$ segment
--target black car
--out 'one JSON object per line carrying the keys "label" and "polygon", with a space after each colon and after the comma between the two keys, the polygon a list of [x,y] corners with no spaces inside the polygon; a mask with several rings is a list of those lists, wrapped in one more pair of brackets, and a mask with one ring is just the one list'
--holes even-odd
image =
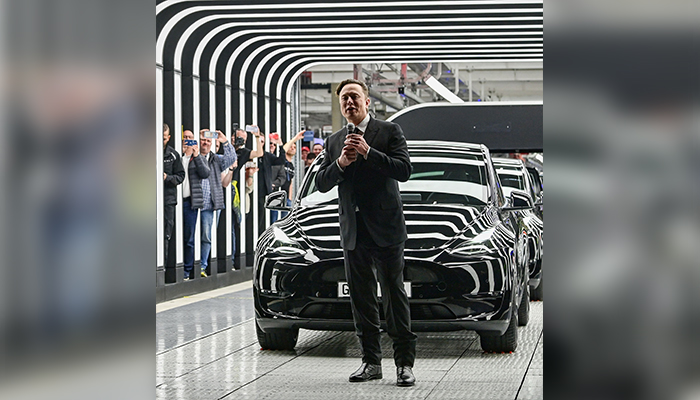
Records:
{"label": "black car", "polygon": [[543,197],[544,193],[543,188],[543,177],[542,172],[538,171],[535,167],[530,167],[526,165],[525,167],[529,175],[531,184],[532,184],[533,200],[535,203],[535,211],[542,220],[543,218]]}
{"label": "black car", "polygon": [[[526,296],[528,278],[527,241],[517,211],[533,208],[531,198],[522,192],[514,192],[507,202],[501,189],[487,148],[483,145],[430,141],[408,142],[413,172],[408,182],[399,183],[408,233],[405,249],[404,281],[409,299],[413,331],[476,330],[479,334],[484,351],[513,351],[517,346],[517,325],[528,323],[529,302]],[[253,284],[258,338],[262,347],[270,349],[292,349],[295,345],[299,328],[319,330],[354,330],[352,314],[340,244],[337,187],[323,194],[315,186],[315,176],[326,153],[321,153],[309,169],[291,208],[286,207],[284,193],[273,193],[266,198],[266,208],[291,211],[288,216],[272,225],[259,238],[255,255]]]}
{"label": "black car", "polygon": [[493,162],[506,197],[513,191],[525,191],[534,201],[534,209],[517,212],[518,217],[522,219],[522,224],[526,229],[525,234],[528,238],[528,246],[530,278],[529,282],[531,299],[536,300],[543,300],[542,268],[543,250],[542,190],[538,190],[539,181],[533,182],[532,174],[526,167],[522,161],[518,159],[493,157]]}

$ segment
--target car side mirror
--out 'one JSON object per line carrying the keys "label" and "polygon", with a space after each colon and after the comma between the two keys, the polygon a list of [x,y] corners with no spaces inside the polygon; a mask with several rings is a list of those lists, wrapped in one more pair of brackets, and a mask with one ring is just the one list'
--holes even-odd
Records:
{"label": "car side mirror", "polygon": [[287,194],[285,190],[280,190],[270,194],[266,196],[264,205],[266,209],[281,211],[290,211],[291,207],[287,206]]}
{"label": "car side mirror", "polygon": [[541,193],[538,195],[534,205],[537,206],[542,206],[543,204],[543,192],[539,192]]}
{"label": "car side mirror", "polygon": [[527,193],[520,191],[514,191],[510,193],[509,203],[510,203],[508,207],[503,207],[502,210],[505,211],[518,211],[532,209],[534,206],[533,201]]}

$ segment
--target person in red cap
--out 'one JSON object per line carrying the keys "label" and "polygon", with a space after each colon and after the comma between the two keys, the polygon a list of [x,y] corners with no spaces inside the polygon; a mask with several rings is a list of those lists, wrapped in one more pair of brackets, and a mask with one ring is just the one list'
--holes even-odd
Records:
{"label": "person in red cap", "polygon": [[306,160],[307,156],[310,151],[310,149],[308,146],[304,146],[301,148],[301,152],[302,160]]}

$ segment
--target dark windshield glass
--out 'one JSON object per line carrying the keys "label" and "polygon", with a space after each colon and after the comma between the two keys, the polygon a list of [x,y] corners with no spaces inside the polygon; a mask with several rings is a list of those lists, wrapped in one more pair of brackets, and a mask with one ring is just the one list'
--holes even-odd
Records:
{"label": "dark windshield glass", "polygon": [[[457,204],[473,206],[483,206],[489,201],[489,188],[483,160],[473,159],[463,159],[440,156],[441,157],[418,157],[412,158],[413,171],[408,181],[399,184],[403,201],[407,204]],[[317,190],[314,180],[320,164],[315,164],[310,170],[305,184],[301,201],[303,206],[332,204],[337,202],[337,186],[327,193],[321,193]]]}

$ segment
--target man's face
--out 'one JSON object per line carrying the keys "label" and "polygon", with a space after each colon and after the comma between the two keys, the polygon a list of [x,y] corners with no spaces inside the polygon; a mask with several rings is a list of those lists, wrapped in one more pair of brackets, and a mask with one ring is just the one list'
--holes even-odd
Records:
{"label": "man's face", "polygon": [[200,141],[200,150],[201,154],[206,155],[211,151],[212,142],[210,138],[201,138]]}
{"label": "man's face", "polygon": [[342,89],[339,95],[340,106],[342,115],[349,121],[358,124],[367,116],[370,100],[364,93],[361,86],[357,84],[347,84]]}
{"label": "man's face", "polygon": [[306,150],[302,150],[301,155],[302,153],[302,159],[305,160],[306,160],[307,156],[309,152]]}
{"label": "man's face", "polygon": [[183,149],[185,146],[184,141],[187,140],[194,140],[194,135],[192,131],[186,130],[183,133]]}
{"label": "man's face", "polygon": [[247,139],[247,134],[244,130],[238,129],[240,130],[236,130],[236,137],[238,138],[242,138],[243,140],[243,144],[244,146]]}
{"label": "man's face", "polygon": [[170,133],[169,129],[166,129],[163,133],[163,146],[165,147],[169,141],[170,139]]}
{"label": "man's face", "polygon": [[285,152],[289,155],[293,155],[296,154],[297,148],[296,144],[294,142],[289,148],[287,152]]}
{"label": "man's face", "polygon": [[275,153],[276,151],[276,144],[274,143],[270,143],[270,151],[271,153]]}
{"label": "man's face", "polygon": [[323,146],[319,144],[315,144],[313,147],[313,151],[316,155],[320,154],[323,149]]}

